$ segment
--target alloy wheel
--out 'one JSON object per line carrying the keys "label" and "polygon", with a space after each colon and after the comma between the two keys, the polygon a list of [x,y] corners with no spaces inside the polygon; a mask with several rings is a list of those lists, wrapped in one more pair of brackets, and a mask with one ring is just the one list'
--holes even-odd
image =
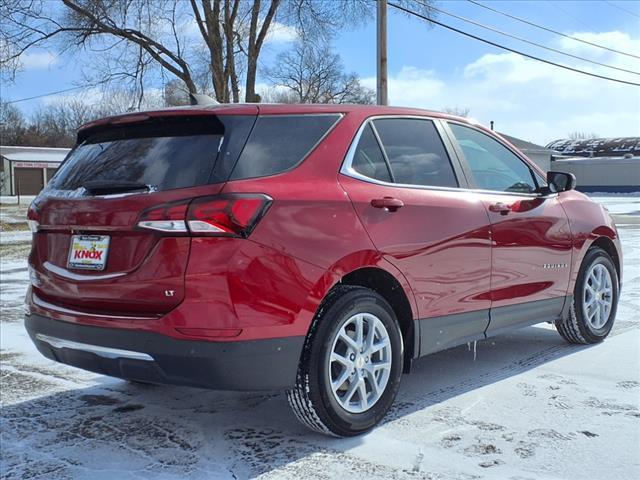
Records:
{"label": "alloy wheel", "polygon": [[392,361],[392,351],[391,342],[387,330],[378,317],[369,313],[359,313],[351,317],[344,322],[336,334],[327,359],[330,385],[330,389],[334,397],[343,409],[351,413],[362,413],[370,409],[382,396],[389,380]]}
{"label": "alloy wheel", "polygon": [[583,311],[588,323],[595,329],[600,329],[605,325],[609,318],[613,302],[613,287],[610,273],[602,263],[595,263],[588,272],[584,286],[583,297]]}

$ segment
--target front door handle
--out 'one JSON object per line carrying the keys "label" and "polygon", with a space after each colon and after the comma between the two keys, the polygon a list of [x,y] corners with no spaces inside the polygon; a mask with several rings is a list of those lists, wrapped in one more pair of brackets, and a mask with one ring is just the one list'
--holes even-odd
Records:
{"label": "front door handle", "polygon": [[404,206],[403,201],[399,199],[391,197],[384,197],[380,199],[371,199],[371,205],[375,208],[381,208],[386,210],[390,212],[395,212],[400,208]]}
{"label": "front door handle", "polygon": [[503,203],[502,202],[498,202],[494,204],[491,204],[489,207],[490,212],[499,213],[503,215],[507,215],[511,210],[511,206]]}

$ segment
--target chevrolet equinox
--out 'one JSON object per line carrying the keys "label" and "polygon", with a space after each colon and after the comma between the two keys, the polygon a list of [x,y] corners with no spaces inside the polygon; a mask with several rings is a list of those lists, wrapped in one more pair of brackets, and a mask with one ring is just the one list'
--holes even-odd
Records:
{"label": "chevrolet equinox", "polygon": [[617,230],[607,211],[575,189],[575,177],[562,172],[545,172],[497,134],[462,118],[418,109],[340,105],[243,105],[190,107],[128,114],[94,121],[79,129],[77,143],[48,185],[31,204],[27,217],[34,233],[24,320],[30,336],[42,355],[65,364],[132,381],[235,390],[283,389],[299,421],[318,431],[339,436],[357,435],[377,425],[393,403],[403,373],[410,372],[412,361],[431,353],[541,322],[551,322],[569,343],[588,344],[602,341],[612,329],[619,295],[622,259]]}

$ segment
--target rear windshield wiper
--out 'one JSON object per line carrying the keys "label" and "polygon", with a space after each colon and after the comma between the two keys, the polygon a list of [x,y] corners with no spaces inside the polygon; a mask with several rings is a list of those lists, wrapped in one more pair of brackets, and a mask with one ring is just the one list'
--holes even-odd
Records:
{"label": "rear windshield wiper", "polygon": [[81,185],[82,187],[89,192],[95,195],[100,195],[120,193],[135,191],[150,191],[154,189],[151,185],[138,182],[118,181],[103,181],[97,180],[95,181],[88,181]]}

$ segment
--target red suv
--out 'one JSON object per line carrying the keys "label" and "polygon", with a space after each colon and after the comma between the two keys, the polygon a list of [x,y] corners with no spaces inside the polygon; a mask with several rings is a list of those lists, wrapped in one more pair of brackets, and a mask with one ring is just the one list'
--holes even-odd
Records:
{"label": "red suv", "polygon": [[541,322],[554,322],[560,334],[572,344],[603,341],[612,328],[619,294],[622,259],[617,230],[606,210],[573,189],[576,181],[569,173],[545,173],[497,134],[464,119],[417,109],[335,105],[226,105],[136,113],[95,121],[80,128],[77,144],[27,214],[34,233],[30,264],[31,287],[26,298],[26,328],[40,352],[50,359],[103,374],[136,381],[233,390],[284,389],[298,418],[314,430],[341,436],[357,435],[379,423],[393,402],[403,372],[409,372],[413,360],[433,352]]}

